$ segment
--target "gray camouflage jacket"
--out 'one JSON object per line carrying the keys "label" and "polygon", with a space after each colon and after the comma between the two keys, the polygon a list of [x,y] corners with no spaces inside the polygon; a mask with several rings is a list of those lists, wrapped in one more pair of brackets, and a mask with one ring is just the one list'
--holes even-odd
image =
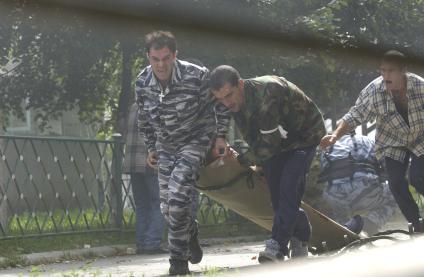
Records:
{"label": "gray camouflage jacket", "polygon": [[188,143],[194,139],[202,136],[206,134],[211,134],[215,132],[220,135],[226,135],[230,118],[228,110],[216,101],[207,86],[207,81],[210,73],[206,67],[202,67],[180,60],[176,60],[171,81],[169,86],[163,90],[154,75],[151,66],[145,67],[138,76],[136,82],[136,92],[137,102],[139,106],[139,114],[138,118],[140,130],[144,134],[147,147],[150,152],[156,150],[156,141],[162,144],[177,146],[183,143]]}

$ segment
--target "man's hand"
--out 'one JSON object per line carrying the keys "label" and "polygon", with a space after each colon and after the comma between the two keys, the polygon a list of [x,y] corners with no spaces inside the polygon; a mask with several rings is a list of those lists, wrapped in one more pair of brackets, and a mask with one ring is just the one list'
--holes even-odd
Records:
{"label": "man's hand", "polygon": [[253,171],[257,173],[261,173],[263,172],[263,168],[260,166],[259,166],[253,165],[255,166],[250,166],[250,169]]}
{"label": "man's hand", "polygon": [[228,151],[228,149],[227,142],[225,138],[216,138],[214,147],[212,150],[212,156],[215,158],[221,157],[222,158],[227,155]]}
{"label": "man's hand", "polygon": [[348,124],[342,119],[337,122],[337,127],[332,134],[328,135],[326,135],[322,138],[320,143],[320,147],[322,150],[332,145],[341,137],[345,134],[350,131],[350,128]]}
{"label": "man's hand", "polygon": [[329,135],[326,135],[322,138],[320,143],[320,147],[322,150],[328,147],[329,146],[334,144],[337,140],[337,136],[333,134]]}
{"label": "man's hand", "polygon": [[237,151],[230,147],[229,147],[227,152],[229,153],[227,155],[231,157],[236,160],[237,160],[237,157],[239,154]]}
{"label": "man's hand", "polygon": [[156,151],[153,151],[148,153],[147,162],[148,166],[154,169],[157,169],[157,155]]}

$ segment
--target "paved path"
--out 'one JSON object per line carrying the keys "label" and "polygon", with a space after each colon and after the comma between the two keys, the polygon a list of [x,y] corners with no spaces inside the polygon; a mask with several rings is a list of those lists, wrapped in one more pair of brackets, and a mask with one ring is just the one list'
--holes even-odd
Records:
{"label": "paved path", "polygon": [[[197,276],[247,276],[252,277],[293,276],[358,277],[356,276],[367,277],[383,276],[388,277],[411,276],[424,276],[424,267],[422,263],[422,249],[424,249],[424,239],[422,235],[406,239],[405,242],[394,243],[390,241],[378,247],[372,247],[365,250],[361,249],[343,254],[316,257],[316,256],[301,260],[286,261],[281,263],[264,266],[257,263],[257,253],[262,247],[262,242],[239,243],[209,247],[205,247],[205,258],[200,264],[191,267]],[[151,256],[137,255],[128,255],[119,257],[103,258],[98,258],[94,260],[82,262],[66,262],[58,264],[42,265],[35,268],[26,268],[0,271],[0,276],[143,276],[166,276],[168,265],[167,255],[155,255]],[[212,273],[219,269],[219,275]]]}
{"label": "paved path", "polygon": [[[0,270],[0,276],[40,276],[71,276],[155,276],[166,275],[169,267],[168,254],[162,254],[160,255],[127,255],[123,256],[88,259],[84,261],[66,261],[61,263],[32,266],[23,268]],[[257,254],[263,247],[263,241],[259,242],[226,243],[216,246],[210,246],[204,247],[204,257],[201,263],[196,265],[190,265],[191,270],[198,273],[203,272],[225,271],[236,268],[250,266],[259,265],[257,261]]]}
{"label": "paved path", "polygon": [[[135,250],[124,246],[101,247],[68,251],[60,251],[27,255],[25,259],[32,264],[39,264],[35,266],[31,266],[20,268],[0,270],[0,276],[112,276],[165,276],[169,267],[168,254],[156,255],[137,255],[133,254],[117,256],[117,253],[131,253]],[[225,240],[202,240],[202,244],[209,244],[204,249],[204,257],[201,263],[197,265],[190,265],[190,269],[197,275],[206,276],[215,276],[213,272],[218,272],[228,276],[272,276],[270,272],[264,273],[265,270],[276,271],[281,273],[273,276],[292,276],[292,275],[281,275],[284,271],[288,271],[295,261],[289,261],[273,267],[259,265],[257,261],[257,255],[263,248],[263,241],[245,242],[253,238],[237,238]],[[400,248],[391,248],[382,252],[389,255],[387,267],[397,265],[392,260],[402,258],[421,259],[421,253],[424,248],[424,237],[409,239],[409,248],[406,254],[402,253],[406,247]],[[337,270],[334,275],[326,274],[332,266],[329,262],[325,263],[329,258],[321,258],[311,257],[302,263],[303,268],[307,268],[316,273],[311,276],[348,276],[344,274],[337,275]],[[371,251],[363,251],[358,260],[372,261],[369,257]],[[392,229],[398,229],[405,224],[393,224]],[[75,261],[71,257],[87,257],[83,260]],[[401,275],[404,276],[424,276],[420,270],[419,275]],[[377,261],[373,263],[380,262],[380,266],[384,265],[384,261]],[[297,271],[301,270],[301,266],[296,266]],[[381,251],[376,256],[382,256]],[[351,270],[357,270],[355,265]],[[355,261],[359,268],[362,266]],[[300,274],[299,276],[309,276]],[[419,265],[423,264],[420,260]],[[94,256],[98,258],[89,258]]]}

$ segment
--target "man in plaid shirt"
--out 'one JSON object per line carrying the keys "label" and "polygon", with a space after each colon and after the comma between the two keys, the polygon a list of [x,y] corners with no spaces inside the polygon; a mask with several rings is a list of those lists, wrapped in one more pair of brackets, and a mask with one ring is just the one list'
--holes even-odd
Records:
{"label": "man in plaid shirt", "polygon": [[344,115],[337,128],[332,134],[323,137],[320,144],[321,148],[325,148],[335,143],[338,139],[361,123],[376,120],[376,155],[378,159],[384,159],[386,166],[391,191],[405,218],[412,223],[415,231],[420,232],[424,231],[419,223],[420,216],[418,207],[409,190],[409,184],[406,178],[406,172],[409,164],[409,181],[420,194],[424,195],[424,79],[416,74],[407,71],[405,57],[402,53],[392,50],[384,54],[380,66],[381,76],[377,78],[362,90],[355,104],[348,113]]}
{"label": "man in plaid shirt", "polygon": [[137,118],[138,112],[138,106],[135,102],[131,107],[129,114],[127,129],[125,156],[123,167],[123,173],[130,174],[131,186],[135,205],[136,221],[136,234],[137,254],[149,254],[168,253],[166,249],[161,248],[161,244],[165,226],[165,221],[160,209],[159,189],[157,172],[146,164],[147,150],[144,140],[139,131]]}

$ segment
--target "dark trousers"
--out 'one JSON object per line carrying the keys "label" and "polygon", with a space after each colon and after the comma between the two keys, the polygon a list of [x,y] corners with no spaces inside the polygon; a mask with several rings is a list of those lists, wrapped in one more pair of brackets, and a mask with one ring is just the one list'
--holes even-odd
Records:
{"label": "dark trousers", "polygon": [[411,153],[409,153],[402,162],[385,157],[386,166],[390,189],[401,211],[407,220],[407,221],[412,223],[416,231],[422,231],[419,225],[419,209],[409,190],[409,184],[406,178],[406,174],[409,163],[410,163],[409,174],[409,181],[419,194],[424,195],[424,156],[417,156]]}
{"label": "dark trousers", "polygon": [[311,228],[306,213],[300,208],[301,200],[303,196],[305,188],[305,175],[309,169],[312,160],[316,150],[315,146],[281,153],[275,156],[266,162],[263,167],[266,178],[270,189],[272,205],[274,211],[274,215],[272,231],[272,238],[277,241],[280,245],[285,255],[288,252],[287,247],[289,240],[293,235],[302,241],[308,241],[311,234]]}
{"label": "dark trousers", "polygon": [[162,240],[165,227],[165,220],[160,210],[160,207],[158,177],[157,173],[151,168],[147,168],[145,173],[131,173],[131,186],[135,203],[136,225],[136,237],[137,247],[147,250],[159,248]]}

